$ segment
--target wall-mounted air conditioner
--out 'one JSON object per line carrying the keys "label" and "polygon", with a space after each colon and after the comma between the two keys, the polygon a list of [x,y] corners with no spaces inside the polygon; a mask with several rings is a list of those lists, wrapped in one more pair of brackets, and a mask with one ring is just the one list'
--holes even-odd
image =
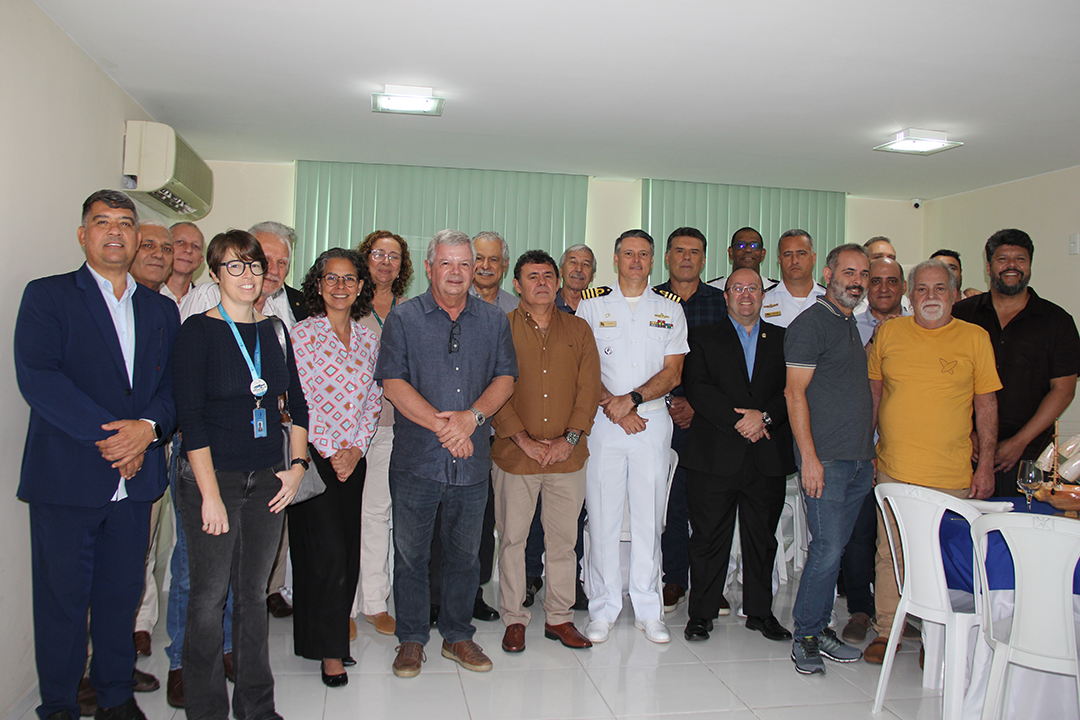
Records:
{"label": "wall-mounted air conditioner", "polygon": [[142,201],[171,218],[191,221],[201,219],[209,213],[213,199],[213,174],[210,168],[172,128],[164,124],[144,121],[127,121],[123,172],[125,190]]}

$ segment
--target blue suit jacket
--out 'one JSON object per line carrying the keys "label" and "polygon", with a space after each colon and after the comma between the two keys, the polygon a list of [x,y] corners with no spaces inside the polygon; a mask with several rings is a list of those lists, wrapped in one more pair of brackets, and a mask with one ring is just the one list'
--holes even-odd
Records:
{"label": "blue suit jacket", "polygon": [[167,483],[163,441],[176,427],[172,382],[173,343],[179,328],[179,312],[173,301],[140,285],[133,296],[136,341],[133,380],[130,385],[114,323],[98,286],[85,263],[78,271],[31,281],[26,287],[17,317],[14,342],[16,375],[19,387],[31,409],[18,494],[22,500],[83,507],[101,507],[109,502],[117,488],[120,473],[104,460],[95,443],[113,434],[102,429],[102,424],[123,419],[154,419],[161,428],[164,438],[148,447],[141,470],[125,484],[129,498],[136,501],[152,501],[162,494]]}

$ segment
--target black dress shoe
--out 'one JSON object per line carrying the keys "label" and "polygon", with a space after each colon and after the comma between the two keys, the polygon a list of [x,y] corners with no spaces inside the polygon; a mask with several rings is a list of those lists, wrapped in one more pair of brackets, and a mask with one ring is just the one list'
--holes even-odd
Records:
{"label": "black dress shoe", "polygon": [[487,604],[479,593],[475,601],[472,615],[474,619],[491,622],[500,619],[500,613]]}
{"label": "black dress shoe", "polygon": [[576,580],[575,598],[575,602],[570,608],[574,610],[587,611],[589,604],[589,599],[584,590],[583,584],[581,580]]}
{"label": "black dress shoe", "polygon": [[536,594],[543,586],[543,580],[539,577],[526,577],[526,593],[523,605],[525,607],[530,607],[534,604]]}
{"label": "black dress shoe", "polygon": [[713,621],[701,619],[691,618],[687,624],[684,633],[685,639],[689,641],[703,641],[709,639],[709,634],[713,629]]}
{"label": "black dress shoe", "polygon": [[350,667],[354,666],[358,663],[350,654],[340,659],[344,667]]}
{"label": "black dress shoe", "polygon": [[146,717],[136,703],[135,698],[130,698],[120,705],[113,708],[98,708],[94,716],[95,720],[146,720]]}
{"label": "black dress shoe", "polygon": [[344,686],[348,684],[348,677],[346,672],[335,675],[326,674],[325,667],[321,666],[321,675],[323,683],[328,687],[334,688]]}
{"label": "black dress shoe", "polygon": [[775,616],[771,615],[767,616],[748,616],[745,625],[749,629],[761,632],[764,637],[770,640],[777,641],[792,640],[792,634],[779,623]]}
{"label": "black dress shoe", "polygon": [[48,716],[45,720],[72,720],[70,714],[67,710],[61,710],[53,713]]}
{"label": "black dress shoe", "polygon": [[141,671],[137,668],[133,668],[133,681],[134,679],[133,691],[143,693],[157,691],[160,687],[160,683],[156,677],[148,673]]}
{"label": "black dress shoe", "polygon": [[430,609],[429,624],[432,626],[436,626],[438,622],[440,610],[440,606],[436,604],[431,604]]}
{"label": "black dress shoe", "polygon": [[269,612],[276,618],[283,618],[293,615],[293,608],[285,599],[281,593],[272,593],[267,598],[267,607]]}

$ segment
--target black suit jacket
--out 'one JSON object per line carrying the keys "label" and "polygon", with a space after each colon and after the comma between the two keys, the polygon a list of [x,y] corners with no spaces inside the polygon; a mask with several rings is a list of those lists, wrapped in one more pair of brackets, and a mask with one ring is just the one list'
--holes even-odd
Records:
{"label": "black suit jacket", "polygon": [[291,310],[296,321],[299,322],[307,318],[309,315],[302,291],[292,288],[286,284],[284,287]]}
{"label": "black suit jacket", "polygon": [[[753,380],[749,379],[741,343],[730,320],[726,317],[719,322],[690,329],[688,339],[690,350],[684,361],[682,382],[688,400],[695,411],[680,464],[689,469],[716,475],[732,475],[740,469],[747,454],[752,453],[759,472],[773,476],[787,475],[795,471],[792,437],[784,394],[787,376],[783,350],[785,329],[762,321],[759,325]],[[743,416],[733,408],[757,409],[769,413],[773,422],[769,430],[770,437],[749,444],[733,427]]]}

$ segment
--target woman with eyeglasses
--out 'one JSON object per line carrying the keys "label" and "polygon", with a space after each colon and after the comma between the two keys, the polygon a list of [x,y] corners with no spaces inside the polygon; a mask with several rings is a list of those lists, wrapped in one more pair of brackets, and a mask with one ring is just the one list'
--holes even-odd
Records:
{"label": "woman with eyeglasses", "polygon": [[[387,612],[387,603],[391,590],[390,565],[391,541],[391,501],[388,478],[389,461],[393,443],[394,408],[384,399],[378,425],[367,456],[367,473],[364,486],[361,516],[360,596],[358,609],[380,634],[393,635],[396,629],[395,619]],[[381,339],[383,321],[394,308],[402,303],[413,272],[407,244],[402,237],[386,230],[379,230],[368,234],[357,250],[366,265],[374,292],[372,312],[361,318],[361,323]]]}
{"label": "woman with eyeglasses", "polygon": [[[208,270],[220,289],[220,304],[203,314],[192,315],[181,327],[174,353],[174,396],[183,443],[176,497],[188,547],[190,590],[183,657],[186,714],[189,719],[228,719],[229,701],[222,658],[223,641],[221,615],[231,583],[233,590],[233,644],[236,682],[231,707],[236,718],[280,719],[274,708],[274,680],[270,669],[267,636],[266,584],[282,532],[283,511],[295,496],[306,467],[308,412],[289,343],[283,352],[273,320],[256,312],[253,305],[260,296],[268,260],[257,240],[247,232],[232,230],[214,237],[207,249]],[[283,458],[281,417],[277,398],[287,393],[292,421],[290,458]]]}
{"label": "woman with eyeglasses", "polygon": [[377,336],[359,323],[361,317],[370,313],[374,289],[369,281],[367,266],[356,251],[336,247],[321,254],[305,277],[302,289],[309,316],[291,330],[300,380],[310,407],[310,456],[327,488],[323,494],[288,508],[294,584],[293,615],[294,653],[300,657],[321,660],[322,681],[330,688],[347,685],[346,665],[354,664],[349,651],[351,610],[359,576],[361,506],[366,465],[364,458],[376,429],[382,402],[382,391],[372,378],[380,346]]}

